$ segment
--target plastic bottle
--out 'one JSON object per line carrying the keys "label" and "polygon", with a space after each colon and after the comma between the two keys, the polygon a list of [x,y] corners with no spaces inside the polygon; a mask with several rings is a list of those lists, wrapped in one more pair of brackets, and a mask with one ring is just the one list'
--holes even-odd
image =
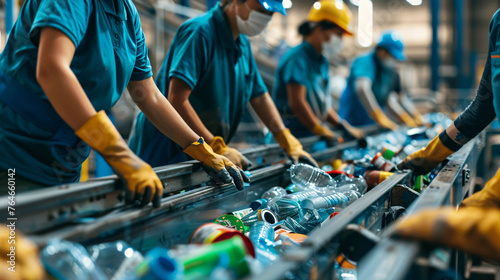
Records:
{"label": "plastic bottle", "polygon": [[374,158],[373,157],[372,163],[375,167],[376,168],[382,171],[384,171],[393,172],[397,170],[396,165],[393,163],[383,158],[381,153],[377,153]]}
{"label": "plastic bottle", "polygon": [[348,205],[350,205],[360,198],[361,196],[362,195],[358,192],[354,190],[350,190],[342,193],[348,197]]}
{"label": "plastic bottle", "polygon": [[273,262],[278,258],[278,254],[275,249],[274,246],[275,235],[273,226],[268,223],[259,221],[254,224],[250,230],[249,237],[253,244],[256,250],[256,257],[263,265],[267,265]]}
{"label": "plastic bottle", "polygon": [[[250,228],[254,224],[259,221],[265,221],[271,224],[275,224],[278,220],[278,216],[274,211],[267,209],[260,209],[256,211],[254,211],[245,216],[241,218],[241,220],[245,226],[249,226]],[[273,208],[273,210],[280,210],[276,207],[275,206],[276,209]]]}
{"label": "plastic bottle", "polygon": [[317,192],[313,191],[306,191],[308,192],[303,191],[303,192],[294,193],[286,195],[284,198],[300,202],[301,201],[307,198],[316,197],[318,197],[319,196]]}
{"label": "plastic bottle", "polygon": [[225,262],[226,269],[232,270],[238,278],[246,276],[251,272],[246,259],[247,250],[243,240],[238,236],[217,243],[202,245],[187,245],[179,246],[174,250],[167,250],[163,248],[156,248],[147,253],[144,262],[140,264],[135,273],[140,280],[181,279],[191,279],[210,276],[214,269],[220,266],[221,260],[227,259]]}
{"label": "plastic bottle", "polygon": [[275,187],[274,187],[265,192],[261,197],[263,199],[271,200],[276,197],[278,197],[280,198],[286,195],[287,195],[287,193],[285,189],[281,187],[277,186]]}
{"label": "plastic bottle", "polygon": [[133,279],[131,277],[135,269],[143,260],[142,254],[132,248],[126,243],[122,241],[107,243],[92,246],[88,248],[88,252],[92,260],[103,272],[108,279],[114,280]]}
{"label": "plastic bottle", "polygon": [[336,178],[335,179],[337,186],[335,189],[336,192],[342,192],[350,190],[354,190],[360,193],[360,194],[364,194],[367,191],[368,187],[367,183],[363,177],[357,177],[351,178],[345,175],[341,175]]}
{"label": "plastic bottle", "polygon": [[319,192],[322,188],[334,187],[335,185],[332,178],[324,171],[318,168],[305,164],[295,164],[290,167],[290,177],[292,182],[300,188],[307,190],[313,190]]}
{"label": "plastic bottle", "polygon": [[349,198],[345,195],[341,193],[337,193],[329,196],[323,197],[310,198],[306,199],[301,202],[301,207],[304,208],[313,209],[332,208],[336,206],[342,206],[348,203]]}
{"label": "plastic bottle", "polygon": [[273,204],[269,206],[269,209],[277,215],[279,220],[283,220],[287,217],[294,217],[298,215],[300,210],[300,207],[299,202],[290,199],[284,198],[280,198]]}
{"label": "plastic bottle", "polygon": [[77,243],[62,240],[54,239],[45,247],[41,253],[41,260],[47,271],[56,278],[62,280],[77,280],[81,279],[90,280],[106,280],[108,279],[99,267],[93,262],[88,253],[83,246]]}

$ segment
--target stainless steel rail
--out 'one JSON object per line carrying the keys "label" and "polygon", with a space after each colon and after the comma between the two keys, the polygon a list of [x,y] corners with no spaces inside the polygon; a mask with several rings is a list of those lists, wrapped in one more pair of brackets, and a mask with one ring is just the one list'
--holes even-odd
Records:
{"label": "stainless steel rail", "polygon": [[[449,161],[428,187],[406,212],[407,215],[414,213],[427,208],[433,208],[445,205],[451,205],[458,206],[464,197],[468,189],[468,166],[473,165],[477,160],[479,151],[482,147],[478,144],[477,139],[465,146],[458,152],[449,157]],[[396,280],[405,279],[415,260],[421,251],[421,245],[417,242],[398,240],[389,237],[383,239],[361,262],[359,266],[358,279],[382,280]],[[390,226],[382,235],[388,235],[394,229]]]}

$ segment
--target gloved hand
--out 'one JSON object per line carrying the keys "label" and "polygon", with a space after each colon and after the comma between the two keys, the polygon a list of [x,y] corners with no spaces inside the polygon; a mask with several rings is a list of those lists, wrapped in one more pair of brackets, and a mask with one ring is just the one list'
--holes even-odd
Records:
{"label": "gloved hand", "polygon": [[474,194],[463,201],[460,207],[474,207],[495,208],[500,209],[500,168],[493,178],[488,181],[482,190]]}
{"label": "gloved hand", "polygon": [[500,260],[500,227],[498,220],[500,213],[499,209],[470,207],[456,211],[452,207],[426,210],[410,216],[396,227],[395,234],[402,237],[419,240],[441,245],[451,246],[472,254],[491,259]]}
{"label": "gloved hand", "polygon": [[377,109],[378,110],[373,110],[371,114],[370,114],[373,119],[374,119],[376,123],[385,128],[392,130],[396,130],[398,127],[396,123],[395,123],[386,116],[381,110]]}
{"label": "gloved hand", "polygon": [[163,191],[163,185],[154,171],[151,166],[143,161],[131,151],[121,136],[104,111],[100,111],[86,122],[86,123],[74,133],[101,155],[106,161],[123,180],[126,186],[126,203],[132,203],[136,200],[141,200],[141,204],[145,205],[152,201],[154,207],[159,207]]}
{"label": "gloved hand", "polygon": [[454,152],[442,144],[438,135],[425,147],[415,152],[410,155],[398,165],[398,170],[409,169],[413,170],[415,176],[422,175],[426,174],[433,170],[437,165],[443,161]]}
{"label": "gloved hand", "polygon": [[318,123],[312,128],[311,132],[315,135],[326,138],[326,139],[333,140],[338,138],[338,136],[326,126]]}
{"label": "gloved hand", "polygon": [[418,126],[416,122],[408,113],[404,112],[399,115],[399,116],[404,123],[405,124],[410,127],[414,128],[418,127]]}
{"label": "gloved hand", "polygon": [[[12,280],[39,280],[45,278],[45,271],[38,257],[38,251],[35,245],[29,240],[25,238],[17,231],[15,235],[15,239],[9,239],[10,235],[10,231],[9,226],[1,225],[0,230],[0,240],[2,240],[0,247],[0,263],[1,279]],[[15,272],[8,271],[8,268],[12,266],[9,262],[11,262],[9,254],[11,254],[11,246],[15,247],[15,264]],[[15,240],[15,243],[9,244],[11,240]]]}
{"label": "gloved hand", "polygon": [[313,166],[318,167],[317,162],[312,158],[310,154],[304,151],[302,146],[298,139],[294,137],[291,133],[289,129],[285,129],[273,137],[275,140],[287,154],[291,159],[294,164],[301,162],[312,165]]}
{"label": "gloved hand", "polygon": [[426,123],[423,117],[420,113],[416,112],[414,112],[413,115],[414,115],[414,119],[416,123],[418,126],[422,126],[426,125]]}
{"label": "gloved hand", "polygon": [[249,184],[250,180],[246,174],[232,162],[224,156],[215,153],[209,145],[205,142],[203,138],[201,138],[183,150],[185,153],[195,159],[203,163],[203,168],[207,174],[211,177],[218,183],[228,184],[233,182],[238,190],[243,190],[245,181]]}
{"label": "gloved hand", "polygon": [[361,139],[366,136],[365,135],[364,131],[355,127],[351,126],[347,121],[343,121],[342,124],[342,125],[347,132],[348,133],[352,136],[357,139]]}
{"label": "gloved hand", "polygon": [[210,144],[210,146],[216,154],[222,155],[229,159],[232,162],[239,167],[244,170],[247,170],[252,164],[248,159],[237,150],[233,148],[228,147],[224,141],[222,137],[216,135]]}

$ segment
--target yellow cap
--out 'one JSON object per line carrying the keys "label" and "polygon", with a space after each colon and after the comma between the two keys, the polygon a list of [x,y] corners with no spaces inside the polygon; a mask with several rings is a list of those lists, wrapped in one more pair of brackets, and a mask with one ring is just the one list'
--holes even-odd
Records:
{"label": "yellow cap", "polygon": [[350,19],[352,18],[352,14],[350,10],[347,6],[343,1],[335,0],[320,0],[322,1],[315,2],[308,15],[308,20],[312,22],[320,22],[326,20],[334,23],[340,27],[348,35],[352,36],[353,34],[349,25]]}

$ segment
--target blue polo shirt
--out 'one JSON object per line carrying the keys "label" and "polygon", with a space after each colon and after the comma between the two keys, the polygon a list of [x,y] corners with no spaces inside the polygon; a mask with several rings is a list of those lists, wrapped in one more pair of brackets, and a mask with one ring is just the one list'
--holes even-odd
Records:
{"label": "blue polo shirt", "polygon": [[273,98],[278,109],[287,127],[291,130],[292,134],[298,137],[302,137],[311,136],[312,134],[297,118],[292,111],[289,105],[288,98],[287,85],[292,84],[296,84],[304,86],[307,92],[306,100],[318,119],[325,121],[327,116],[328,111],[331,107],[332,98],[329,92],[329,64],[326,57],[316,52],[311,44],[305,41],[301,44],[293,48],[283,56],[276,72],[276,78],[273,91]]}
{"label": "blue polo shirt", "polygon": [[[252,99],[260,96],[267,92],[265,85],[259,73],[251,51],[250,43],[246,35],[240,35],[235,41],[232,35],[227,17],[220,6],[216,5],[213,9],[198,17],[185,22],[178,30],[173,40],[165,60],[158,74],[156,82],[161,92],[168,98],[170,79],[174,77],[182,80],[190,86],[192,91],[189,97],[189,101],[205,126],[212,134],[222,137],[227,143],[233,137],[248,102]],[[165,136],[140,112],[136,120],[129,146],[144,160],[153,166],[163,165],[182,161],[187,159],[181,148]]]}
{"label": "blue polo shirt", "polygon": [[340,99],[339,113],[340,117],[344,119],[354,126],[360,126],[374,124],[374,122],[368,114],[366,110],[360,101],[355,90],[355,83],[358,78],[369,78],[372,82],[372,90],[377,101],[380,107],[384,110],[389,94],[393,91],[397,91],[400,87],[398,84],[397,73],[395,69],[386,69],[376,55],[374,51],[365,54],[361,55],[355,59],[351,67],[351,72],[347,82],[347,86]]}
{"label": "blue polo shirt", "polygon": [[0,136],[0,169],[16,168],[16,173],[35,181],[50,185],[78,181],[80,174],[81,164],[88,157],[90,149],[58,115],[51,105],[36,79],[36,67],[40,32],[45,26],[58,29],[71,39],[76,48],[70,67],[96,110],[108,110],[117,102],[130,80],[143,80],[152,76],[151,68],[147,55],[147,47],[137,11],[131,0],[85,0],[71,1],[49,0],[27,0],[24,4],[3,51],[0,56]]}

